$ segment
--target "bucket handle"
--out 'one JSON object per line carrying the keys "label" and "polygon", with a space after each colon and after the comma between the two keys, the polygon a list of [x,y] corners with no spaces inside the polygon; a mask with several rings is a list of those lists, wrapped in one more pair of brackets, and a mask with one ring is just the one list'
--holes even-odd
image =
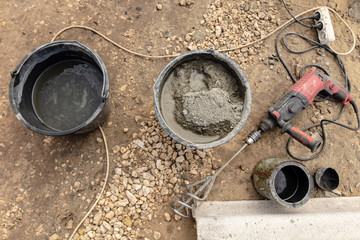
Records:
{"label": "bucket handle", "polygon": [[[45,46],[41,46],[28,53],[17,66],[15,69],[10,71],[10,74],[12,78],[15,78],[19,73],[25,63],[30,57],[35,52],[39,49],[44,47]],[[110,93],[109,89],[107,90],[105,90],[106,86],[106,76],[105,76],[104,76],[102,89],[101,94],[102,102],[105,102],[109,97],[109,93]],[[98,63],[99,64],[100,64],[103,69],[106,69],[100,57],[98,54],[90,49],[90,51],[95,57]],[[77,41],[73,41],[71,42],[77,44],[81,47],[84,47]],[[52,42],[47,44],[47,45],[51,45],[57,42]],[[107,74],[106,70],[105,70],[104,74],[107,75]]]}

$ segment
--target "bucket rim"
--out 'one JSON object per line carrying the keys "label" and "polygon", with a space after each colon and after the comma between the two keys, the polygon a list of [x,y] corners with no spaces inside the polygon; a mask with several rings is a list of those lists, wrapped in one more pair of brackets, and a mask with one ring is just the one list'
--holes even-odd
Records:
{"label": "bucket rim", "polygon": [[[293,207],[295,208],[303,205],[308,202],[311,197],[312,193],[314,189],[314,181],[312,176],[310,172],[306,167],[306,166],[301,163],[294,161],[285,161],[277,164],[275,168],[273,169],[270,177],[269,178],[269,182],[270,190],[271,194],[275,200],[276,201],[280,204],[286,207]],[[275,188],[275,184],[274,184],[276,176],[280,170],[287,166],[291,166],[300,168],[305,174],[309,182],[309,187],[303,199],[300,201],[293,203],[291,203],[287,202],[279,197],[277,193]]]}
{"label": "bucket rim", "polygon": [[[201,49],[187,52],[178,56],[169,62],[161,72],[153,86],[154,98],[154,103],[155,113],[157,117],[160,124],[165,131],[168,135],[179,143],[185,146],[196,149],[207,149],[216,147],[221,145],[229,141],[237,135],[241,130],[244,126],[250,114],[251,108],[251,102],[252,102],[250,85],[248,80],[244,72],[240,67],[234,60],[222,53],[215,51],[211,49]],[[210,56],[214,59],[226,64],[236,73],[235,77],[239,79],[243,85],[245,89],[244,93],[244,101],[241,119],[231,131],[225,136],[217,140],[207,143],[196,143],[188,140],[176,134],[166,122],[161,112],[160,106],[160,102],[161,88],[168,75],[170,70],[175,67],[185,58],[188,58],[195,55],[206,55]]]}
{"label": "bucket rim", "polygon": [[[11,79],[9,85],[9,96],[10,104],[16,117],[24,126],[33,131],[44,135],[53,136],[58,136],[71,134],[81,130],[92,122],[99,116],[105,105],[109,96],[109,79],[107,70],[103,61],[99,55],[93,50],[87,46],[83,44],[78,41],[68,40],[60,40],[58,41],[50,42],[42,45],[36,48],[27,54],[20,62],[15,69],[16,70],[11,71]],[[84,50],[89,53],[93,57],[95,62],[101,70],[103,77],[102,100],[99,104],[94,112],[91,117],[77,127],[71,129],[59,131],[53,130],[46,130],[38,128],[29,123],[23,116],[18,107],[15,101],[14,90],[15,92],[15,80],[17,76],[21,71],[23,67],[31,58],[34,54],[49,48],[60,45],[77,47]]]}

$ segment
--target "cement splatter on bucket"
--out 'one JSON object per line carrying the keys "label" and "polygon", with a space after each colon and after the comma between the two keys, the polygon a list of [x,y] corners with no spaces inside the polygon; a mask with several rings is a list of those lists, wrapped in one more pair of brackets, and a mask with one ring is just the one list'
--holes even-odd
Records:
{"label": "cement splatter on bucket", "polygon": [[59,41],[42,45],[27,55],[12,73],[12,77],[10,85],[10,101],[14,112],[17,118],[27,127],[36,132],[47,135],[63,135],[73,133],[82,133],[90,131],[94,129],[104,121],[109,112],[110,105],[107,104],[109,96],[109,80],[106,68],[100,57],[91,49],[77,42],[71,41]]}
{"label": "cement splatter on bucket", "polygon": [[303,164],[293,161],[288,161],[275,158],[271,158],[259,162],[255,168],[252,176],[255,188],[259,194],[268,199],[274,200],[284,206],[294,208],[304,205],[310,198],[314,188],[314,181],[308,169]]}
{"label": "cement splatter on bucket", "polygon": [[176,58],[167,65],[161,73],[154,86],[154,104],[157,117],[160,123],[167,133],[178,142],[184,145],[200,149],[216,147],[230,140],[241,130],[245,123],[250,112],[251,102],[251,97],[250,86],[244,73],[238,65],[231,59],[223,54],[210,50],[199,50],[186,53]]}

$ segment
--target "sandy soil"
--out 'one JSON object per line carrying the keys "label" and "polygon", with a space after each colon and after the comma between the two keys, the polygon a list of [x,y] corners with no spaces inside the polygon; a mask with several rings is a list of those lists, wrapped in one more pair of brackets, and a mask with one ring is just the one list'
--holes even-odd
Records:
{"label": "sandy soil", "polygon": [[[157,1],[92,1],[38,1],[6,1],[2,0],[0,14],[0,77],[0,131],[0,220],[1,226],[0,239],[47,239],[55,233],[63,239],[74,230],[65,228],[70,218],[76,226],[100,190],[100,183],[104,176],[104,145],[96,139],[102,136],[98,130],[85,135],[75,135],[59,137],[50,137],[37,134],[25,128],[14,116],[8,100],[9,73],[29,51],[50,41],[56,32],[69,25],[82,24],[99,30],[128,48],[145,54],[151,45],[151,54],[165,55],[164,48],[173,43],[161,36],[165,33],[182,37],[194,29],[201,29],[200,22],[210,1],[197,0],[190,7],[179,6],[176,0],[160,0],[162,7],[161,11],[156,10]],[[152,87],[155,80],[170,59],[149,60],[133,56],[120,50],[89,31],[75,29],[63,33],[58,39],[77,40],[95,50],[103,59],[109,72],[112,101],[112,111],[108,120],[103,126],[111,149],[114,145],[125,146],[131,142],[133,133],[139,132],[141,120],[148,120],[153,107],[152,100]],[[253,64],[240,64],[250,81],[253,99],[251,114],[244,129],[230,142],[214,149],[215,157],[225,162],[241,145],[249,133],[256,128],[268,109],[292,84],[281,64],[277,62],[272,70],[261,61],[274,53],[274,36],[263,42],[262,50],[253,60]],[[261,199],[254,189],[251,180],[252,169],[261,160],[271,157],[290,159],[284,147],[289,136],[280,134],[280,130],[276,129],[266,134],[258,143],[247,148],[218,178],[208,200],[228,200]],[[314,173],[319,167],[329,166],[336,169],[340,176],[340,185],[338,189],[343,196],[360,196],[360,134],[331,125],[327,127],[328,144],[325,153],[315,160],[303,163]],[[159,204],[154,219],[142,228],[160,231],[163,239],[196,239],[195,221],[190,219],[167,222],[163,219],[163,212],[171,212],[170,201]],[[301,128],[312,124],[315,113],[320,113],[314,120],[334,116],[341,109],[338,103],[322,103],[313,105],[299,114],[292,124]],[[302,4],[293,3],[292,7],[297,13],[313,6],[327,5],[337,9],[355,31],[359,41],[360,21],[348,16],[349,9],[355,1],[343,0],[333,3],[323,0],[312,1],[304,0]],[[329,64],[332,76],[343,83],[343,77],[336,62],[327,53],[324,58],[313,52],[298,56],[284,53],[288,65],[295,71],[296,65],[313,62]],[[360,96],[360,48],[358,44],[353,53],[343,58],[353,85],[352,94],[357,103]],[[340,122],[354,125],[355,119],[351,108],[347,107]],[[80,194],[72,191],[75,180],[85,184]],[[281,6],[277,16],[283,22],[290,17]],[[348,41],[348,33],[341,29],[337,31],[340,41]],[[322,197],[325,193],[317,188],[312,197]],[[315,38],[311,30],[298,30]],[[294,42],[299,48],[304,47],[304,42]],[[343,44],[339,42],[333,46],[341,48]],[[130,129],[127,133],[122,132],[125,127]],[[150,232],[146,237],[154,239]],[[116,160],[112,153],[111,160]],[[188,51],[182,47],[181,52]]]}

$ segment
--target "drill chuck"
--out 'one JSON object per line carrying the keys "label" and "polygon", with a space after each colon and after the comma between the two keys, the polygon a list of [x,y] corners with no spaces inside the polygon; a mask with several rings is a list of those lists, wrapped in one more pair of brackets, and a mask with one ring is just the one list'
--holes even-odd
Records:
{"label": "drill chuck", "polygon": [[250,145],[258,141],[261,137],[261,130],[254,130],[256,131],[252,131],[249,135],[247,140],[247,144]]}

